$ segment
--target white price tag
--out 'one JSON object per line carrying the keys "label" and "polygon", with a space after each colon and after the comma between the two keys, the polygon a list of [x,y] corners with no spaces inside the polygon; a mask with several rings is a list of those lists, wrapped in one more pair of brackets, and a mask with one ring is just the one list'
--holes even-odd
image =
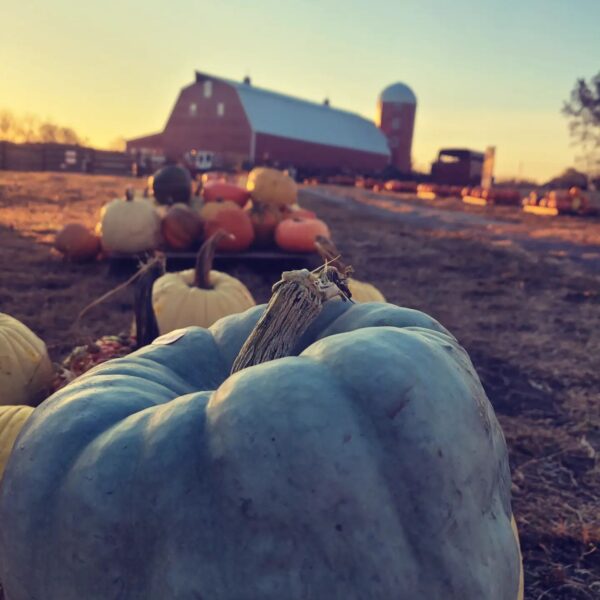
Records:
{"label": "white price tag", "polygon": [[161,336],[155,339],[152,343],[152,345],[166,345],[173,344],[181,338],[186,334],[186,329],[178,329]]}

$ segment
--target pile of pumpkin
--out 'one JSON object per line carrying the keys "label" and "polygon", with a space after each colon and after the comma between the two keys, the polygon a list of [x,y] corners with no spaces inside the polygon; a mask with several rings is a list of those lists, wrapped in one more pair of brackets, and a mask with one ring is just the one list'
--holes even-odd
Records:
{"label": "pile of pumpkin", "polygon": [[585,193],[579,187],[572,187],[568,190],[555,190],[546,192],[532,191],[528,196],[523,199],[523,207],[530,206],[535,206],[552,209],[555,209],[558,214],[587,214],[592,212],[589,201]]}
{"label": "pile of pumpkin", "polygon": [[485,204],[493,204],[509,206],[520,206],[522,201],[522,196],[518,189],[514,188],[503,188],[495,187],[491,188],[473,187],[464,187],[459,194],[464,198],[476,198],[485,201]]}
{"label": "pile of pumpkin", "polygon": [[174,165],[162,168],[152,179],[153,197],[135,197],[130,189],[125,199],[116,199],[104,206],[95,234],[80,224],[68,224],[56,237],[55,247],[72,260],[90,260],[101,250],[114,255],[135,255],[159,249],[169,251],[196,251],[202,242],[221,228],[232,235],[221,239],[217,250],[224,252],[242,252],[252,249],[276,249],[293,253],[309,253],[315,251],[315,239],[318,235],[330,237],[328,226],[311,211],[303,209],[297,204],[297,186],[293,179],[284,172],[269,168],[255,168],[248,175],[244,186],[223,176],[204,175],[194,196],[192,193],[192,182],[188,172],[182,168]]}

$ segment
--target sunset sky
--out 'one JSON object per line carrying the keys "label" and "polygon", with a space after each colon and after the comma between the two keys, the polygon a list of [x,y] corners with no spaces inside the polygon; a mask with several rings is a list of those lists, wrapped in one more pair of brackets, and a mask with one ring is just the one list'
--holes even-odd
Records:
{"label": "sunset sky", "polygon": [[92,4],[67,0],[22,0],[3,5],[0,24],[0,107],[20,114],[31,113],[68,125],[98,147],[108,146],[116,137],[132,137],[161,130],[181,87],[192,82],[195,69],[238,80],[248,73],[256,85],[318,102],[329,96],[333,105],[374,118],[377,94],[388,84],[398,81],[408,83],[417,95],[418,102],[413,154],[415,166],[427,170],[439,147],[460,146],[483,150],[487,145],[497,145],[497,176],[521,175],[543,180],[574,164],[577,151],[571,144],[566,120],[559,112],[577,77],[590,77],[600,70],[600,0],[372,0],[360,3],[349,0],[192,0],[156,1],[108,0]]}

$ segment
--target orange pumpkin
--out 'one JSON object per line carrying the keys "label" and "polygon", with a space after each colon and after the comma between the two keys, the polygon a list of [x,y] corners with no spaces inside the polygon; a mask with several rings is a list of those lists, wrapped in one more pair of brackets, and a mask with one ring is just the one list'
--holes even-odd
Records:
{"label": "orange pumpkin", "polygon": [[239,186],[229,182],[216,180],[218,181],[210,181],[205,184],[202,190],[202,196],[205,202],[212,202],[220,200],[231,201],[241,206],[244,206],[250,197],[250,193],[245,189]]}
{"label": "orange pumpkin", "polygon": [[170,207],[162,220],[161,227],[163,237],[167,247],[176,250],[188,250],[197,247],[203,238],[204,224],[199,214],[188,206],[181,203],[177,203]]}
{"label": "orange pumpkin", "polygon": [[207,239],[221,229],[228,233],[232,234],[235,238],[227,237],[223,237],[219,242],[217,246],[218,250],[237,252],[247,250],[252,243],[255,235],[251,220],[249,214],[237,205],[231,203],[232,207],[222,207],[217,211],[215,215],[205,221],[205,235]]}
{"label": "orange pumpkin", "polygon": [[276,243],[281,249],[291,252],[314,252],[316,249],[315,242],[316,236],[331,237],[328,227],[324,222],[318,219],[310,219],[295,217],[281,221],[275,231],[275,239]]}
{"label": "orange pumpkin", "polygon": [[274,237],[276,228],[278,224],[282,219],[282,215],[279,210],[275,207],[258,203],[250,202],[244,209],[250,217],[255,235],[253,245],[258,248],[265,248],[274,246],[275,242]]}
{"label": "orange pumpkin", "polygon": [[94,259],[100,251],[100,239],[84,225],[77,223],[72,223],[64,226],[56,235],[54,243],[54,247],[67,258],[76,262],[81,262]]}

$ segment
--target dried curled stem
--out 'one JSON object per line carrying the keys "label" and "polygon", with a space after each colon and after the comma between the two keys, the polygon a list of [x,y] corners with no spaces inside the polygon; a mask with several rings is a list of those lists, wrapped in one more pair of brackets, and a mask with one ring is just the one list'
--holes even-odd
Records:
{"label": "dried curled stem", "polygon": [[231,374],[245,368],[290,355],[299,338],[320,313],[325,302],[336,297],[348,298],[342,288],[345,287],[343,275],[333,267],[326,265],[312,273],[306,269],[284,272],[281,279],[272,288],[273,294],[264,313],[242,347],[232,366]]}
{"label": "dried curled stem", "polygon": [[341,254],[332,240],[324,236],[318,235],[315,240],[315,246],[322,259],[329,265],[336,268],[341,273],[343,273],[345,278],[348,278],[354,271],[352,267],[345,264],[342,260]]}
{"label": "dried curled stem", "polygon": [[139,277],[138,277],[134,291],[134,308],[136,327],[136,350],[150,343],[159,336],[159,329],[152,303],[152,289],[155,281],[165,273],[165,260],[153,260],[148,263],[147,267]]}

